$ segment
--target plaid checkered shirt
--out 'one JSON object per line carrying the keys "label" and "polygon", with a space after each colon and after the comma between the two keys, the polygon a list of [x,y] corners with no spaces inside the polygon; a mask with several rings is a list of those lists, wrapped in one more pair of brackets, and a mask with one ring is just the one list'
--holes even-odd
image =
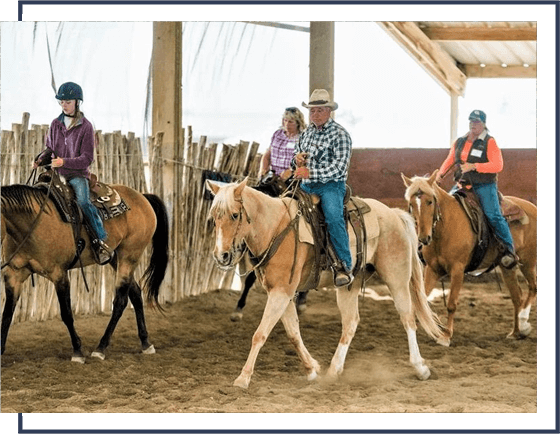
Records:
{"label": "plaid checkered shirt", "polygon": [[297,138],[293,139],[289,139],[285,134],[284,130],[280,129],[273,134],[270,147],[271,154],[270,165],[277,175],[279,175],[284,171],[290,168],[290,164],[294,154],[295,143],[297,142]]}
{"label": "plaid checkered shirt", "polygon": [[[310,178],[301,180],[304,183],[319,182],[324,183],[331,181],[347,181],[349,165],[352,151],[352,142],[349,133],[340,125],[330,118],[319,130],[313,123],[300,135],[300,139],[296,145],[295,150],[295,154],[302,152],[306,152],[309,154],[307,166],[309,170]],[[295,169],[295,161],[293,161],[293,166]]]}

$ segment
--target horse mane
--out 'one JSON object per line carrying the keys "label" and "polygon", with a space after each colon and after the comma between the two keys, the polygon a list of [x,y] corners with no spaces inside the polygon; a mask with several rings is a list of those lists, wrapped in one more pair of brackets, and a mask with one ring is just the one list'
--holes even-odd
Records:
{"label": "horse mane", "polygon": [[214,198],[212,205],[209,211],[209,215],[215,218],[220,218],[227,214],[231,214],[233,213],[235,201],[233,191],[238,184],[233,184],[222,187]]}
{"label": "horse mane", "polygon": [[20,184],[12,184],[14,185],[2,186],[0,188],[0,192],[2,212],[8,211],[13,213],[28,214],[33,215],[37,213],[37,207],[44,201],[46,193],[42,190],[31,186]]}
{"label": "horse mane", "polygon": [[[234,192],[240,183],[231,183],[221,188],[215,196],[211,207],[209,211],[209,217],[216,219],[217,218],[221,218],[225,215],[230,215],[236,212],[239,212],[239,206],[240,202],[236,200]],[[262,197],[268,199],[276,199],[252,187],[246,186],[243,190],[242,196],[249,194],[259,197]]]}
{"label": "horse mane", "polygon": [[429,195],[435,196],[436,194],[435,190],[428,182],[429,178],[425,177],[415,176],[411,178],[411,184],[407,188],[405,192],[405,200],[410,201],[412,197],[420,193],[431,194]]}

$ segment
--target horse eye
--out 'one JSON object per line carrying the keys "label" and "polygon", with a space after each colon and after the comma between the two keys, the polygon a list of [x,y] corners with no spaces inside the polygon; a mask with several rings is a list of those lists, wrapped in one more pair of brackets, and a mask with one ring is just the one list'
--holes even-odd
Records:
{"label": "horse eye", "polygon": [[231,215],[231,219],[235,221],[236,220],[239,218],[239,214],[237,213],[235,213]]}
{"label": "horse eye", "polygon": [[433,203],[433,201],[429,200],[427,202],[428,205],[432,205]]}

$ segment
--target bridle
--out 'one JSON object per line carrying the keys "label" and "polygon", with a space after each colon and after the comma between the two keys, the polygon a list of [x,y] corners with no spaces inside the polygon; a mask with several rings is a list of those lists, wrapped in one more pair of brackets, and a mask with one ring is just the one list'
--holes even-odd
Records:
{"label": "bridle", "polygon": [[[49,184],[48,189],[43,202],[40,207],[36,217],[33,222],[30,229],[26,235],[23,240],[12,253],[10,257],[3,263],[1,264],[0,269],[5,268],[13,259],[19,252],[25,243],[26,243],[37,226],[40,218],[45,206],[49,199],[50,194],[53,183],[54,176],[52,176]],[[28,183],[31,178],[36,173],[36,169],[33,169],[32,175],[29,176]]]}
{"label": "bridle", "polygon": [[[437,197],[434,193],[433,197],[434,203],[434,210],[432,220],[432,231],[435,231],[436,226],[439,221],[442,221],[442,216],[441,209],[439,205],[439,200],[438,202]],[[420,198],[427,193],[423,192],[425,191],[420,190],[414,194],[413,197]],[[410,207],[410,201],[409,203],[409,209]]]}
{"label": "bridle", "polygon": [[[259,268],[264,266],[273,257],[280,245],[287,235],[289,231],[294,230],[296,233],[296,240],[297,238],[297,231],[299,219],[301,212],[299,209],[295,218],[291,220],[289,224],[278,234],[278,227],[275,232],[277,235],[273,236],[269,244],[259,259],[250,250],[244,240],[241,240],[243,245],[241,252],[231,266],[226,269],[230,269],[238,265],[246,252],[250,252],[252,258],[256,259],[257,263],[244,273],[240,274],[241,277],[245,276]],[[240,204],[239,217],[237,226],[233,238],[233,245],[231,250],[238,251],[235,247],[236,243],[235,242],[241,226],[243,218],[243,214],[245,214],[247,219],[247,223],[251,225],[251,219],[244,205],[242,197],[233,199]],[[294,260],[292,265],[290,281],[291,283],[293,277],[295,265],[295,260],[297,253],[297,247],[298,243],[296,241],[295,246]],[[286,204],[284,203],[286,213],[289,215],[289,210]]]}
{"label": "bridle", "polygon": [[[234,200],[240,203],[239,218],[236,220],[238,221],[233,238],[232,247],[228,250],[233,253],[240,251],[242,252],[238,255],[236,255],[236,260],[228,267],[221,266],[218,261],[218,267],[224,270],[228,270],[238,265],[246,252],[249,250],[244,240],[241,240],[241,249],[238,250],[236,241],[241,225],[243,218],[243,213],[246,213],[247,223],[251,225],[251,219],[244,206],[242,197],[238,198],[240,199],[235,198]],[[229,217],[233,219],[233,215]]]}

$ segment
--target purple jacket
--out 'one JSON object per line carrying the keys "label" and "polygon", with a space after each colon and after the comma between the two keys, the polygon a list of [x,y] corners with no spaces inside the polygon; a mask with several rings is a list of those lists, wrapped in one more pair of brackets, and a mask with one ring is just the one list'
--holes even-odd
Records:
{"label": "purple jacket", "polygon": [[54,156],[62,158],[64,162],[63,166],[58,169],[60,174],[64,176],[67,180],[77,177],[82,177],[89,178],[89,167],[92,163],[94,159],[94,132],[92,124],[84,117],[80,118],[75,126],[68,130],[64,123],[64,114],[61,115],[52,121],[47,137],[46,146],[54,152]]}

